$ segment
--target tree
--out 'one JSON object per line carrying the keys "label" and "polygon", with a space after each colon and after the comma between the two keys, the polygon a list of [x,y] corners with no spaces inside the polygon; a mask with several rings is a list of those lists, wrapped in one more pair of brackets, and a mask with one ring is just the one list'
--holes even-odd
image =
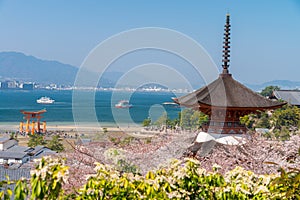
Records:
{"label": "tree", "polygon": [[258,120],[257,118],[256,126],[254,127],[261,128],[268,128],[269,130],[270,126],[270,120],[268,115],[267,112],[261,112],[259,115]]}
{"label": "tree", "polygon": [[180,126],[184,128],[191,128],[191,117],[193,113],[193,110],[190,109],[186,109],[181,112]]}
{"label": "tree", "polygon": [[280,129],[283,127],[299,127],[300,119],[300,110],[298,107],[289,105],[285,105],[280,109],[278,109],[273,112],[271,119],[271,125],[276,129],[282,130]]}
{"label": "tree", "polygon": [[52,150],[59,152],[64,151],[64,147],[62,143],[60,141],[60,137],[58,135],[54,135],[53,137],[52,135],[52,140],[48,141],[48,142],[46,146]]}
{"label": "tree", "polygon": [[181,112],[181,119],[180,123],[181,127],[186,128],[192,128],[192,129],[196,128],[196,129],[200,127],[204,123],[208,121],[208,116],[203,113],[199,111],[197,111],[190,109],[186,109]]}
{"label": "tree", "polygon": [[46,140],[45,142],[43,135],[35,134],[33,135],[29,135],[29,139],[28,144],[29,147],[34,147],[40,145],[44,145],[46,144]]}
{"label": "tree", "polygon": [[245,125],[246,127],[250,129],[254,129],[254,128],[253,126],[257,117],[255,114],[248,114],[250,115],[246,115],[242,117],[240,117],[240,123]]}
{"label": "tree", "polygon": [[144,127],[146,127],[150,125],[151,124],[151,120],[148,116],[148,118],[143,120],[142,125]]}
{"label": "tree", "polygon": [[164,112],[161,117],[159,117],[155,123],[155,124],[159,126],[163,126],[167,124],[168,117],[166,112]]}
{"label": "tree", "polygon": [[263,96],[268,97],[272,96],[273,91],[278,90],[280,90],[280,87],[276,86],[266,86],[268,87],[264,87],[266,88],[262,90],[260,94]]}

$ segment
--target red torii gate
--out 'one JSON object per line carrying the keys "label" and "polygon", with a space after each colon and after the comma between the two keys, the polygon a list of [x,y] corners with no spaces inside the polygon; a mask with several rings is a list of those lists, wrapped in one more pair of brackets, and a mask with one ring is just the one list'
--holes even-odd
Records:
{"label": "red torii gate", "polygon": [[[43,116],[40,115],[48,111],[45,110],[47,109],[42,109],[44,110],[34,111],[27,111],[21,110],[20,112],[25,115],[24,118],[25,119],[26,119],[25,133],[27,133],[27,134],[31,132],[33,135],[35,132],[35,130],[39,133],[41,132],[40,121],[40,120]],[[43,130],[42,132],[46,133],[46,121],[44,121],[43,124]],[[23,132],[23,122],[20,122],[20,132]],[[30,122],[31,120],[32,119],[36,119],[37,123],[37,127],[35,128],[35,121]],[[31,131],[30,129],[30,124],[31,125]]]}

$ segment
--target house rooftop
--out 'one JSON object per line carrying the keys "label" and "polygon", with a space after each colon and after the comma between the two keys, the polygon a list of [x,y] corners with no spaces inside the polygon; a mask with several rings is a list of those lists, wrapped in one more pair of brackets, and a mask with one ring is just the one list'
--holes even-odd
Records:
{"label": "house rooftop", "polygon": [[15,145],[13,146],[6,151],[14,152],[18,153],[19,152],[27,152],[31,151],[29,150],[33,148],[29,147],[28,147]]}
{"label": "house rooftop", "polygon": [[7,175],[10,179],[11,180],[20,180],[23,176],[23,178],[30,179],[30,168],[25,168],[11,169],[7,169],[1,166],[0,167],[0,181],[8,180],[6,179]]}
{"label": "house rooftop", "polygon": [[27,156],[27,152],[21,152],[5,151],[0,151],[0,158],[7,159],[13,158],[14,159],[21,159]]}
{"label": "house rooftop", "polygon": [[8,137],[1,137],[0,139],[0,143],[6,142],[7,141],[11,139]]}
{"label": "house rooftop", "polygon": [[40,150],[45,149],[49,149],[47,147],[39,145],[37,145],[37,146],[33,148],[33,150],[29,153],[34,154],[38,153]]}
{"label": "house rooftop", "polygon": [[273,96],[277,97],[275,98],[277,99],[281,99],[287,102],[292,105],[300,106],[300,90],[278,90],[273,92]]}

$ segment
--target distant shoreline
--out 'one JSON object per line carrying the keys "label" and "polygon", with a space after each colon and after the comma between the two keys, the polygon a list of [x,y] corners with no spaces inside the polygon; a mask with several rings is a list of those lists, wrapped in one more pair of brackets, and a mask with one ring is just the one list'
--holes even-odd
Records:
{"label": "distant shoreline", "polygon": [[195,91],[191,89],[181,88],[168,89],[157,87],[159,88],[153,87],[155,88],[148,87],[150,88],[138,88],[140,89],[132,88],[119,88],[109,87],[105,88],[99,87],[82,87],[76,88],[72,86],[73,87],[55,88],[36,88],[32,89],[12,88],[4,88],[6,89],[0,88],[0,91],[26,91],[24,92],[36,91],[40,90],[41,91],[75,91],[73,90],[82,91],[88,91],[113,92],[137,92],[135,91],[142,92],[161,93],[167,93],[172,92],[180,94],[185,94],[193,91]]}

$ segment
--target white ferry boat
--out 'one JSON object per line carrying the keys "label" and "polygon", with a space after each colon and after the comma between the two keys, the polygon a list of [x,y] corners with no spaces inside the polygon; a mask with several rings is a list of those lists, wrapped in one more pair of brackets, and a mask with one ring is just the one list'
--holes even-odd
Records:
{"label": "white ferry boat", "polygon": [[179,107],[181,106],[174,102],[165,102],[161,104],[165,106],[176,107],[176,108]]}
{"label": "white ferry boat", "polygon": [[165,105],[178,106],[178,104],[174,102],[165,102],[161,104]]}
{"label": "white ferry boat", "polygon": [[132,107],[132,103],[131,105],[128,100],[122,100],[120,101],[116,104],[115,105],[116,108],[131,108]]}
{"label": "white ferry boat", "polygon": [[36,100],[37,103],[42,104],[51,104],[55,102],[56,101],[48,97],[44,96],[45,97],[41,97],[41,98]]}

